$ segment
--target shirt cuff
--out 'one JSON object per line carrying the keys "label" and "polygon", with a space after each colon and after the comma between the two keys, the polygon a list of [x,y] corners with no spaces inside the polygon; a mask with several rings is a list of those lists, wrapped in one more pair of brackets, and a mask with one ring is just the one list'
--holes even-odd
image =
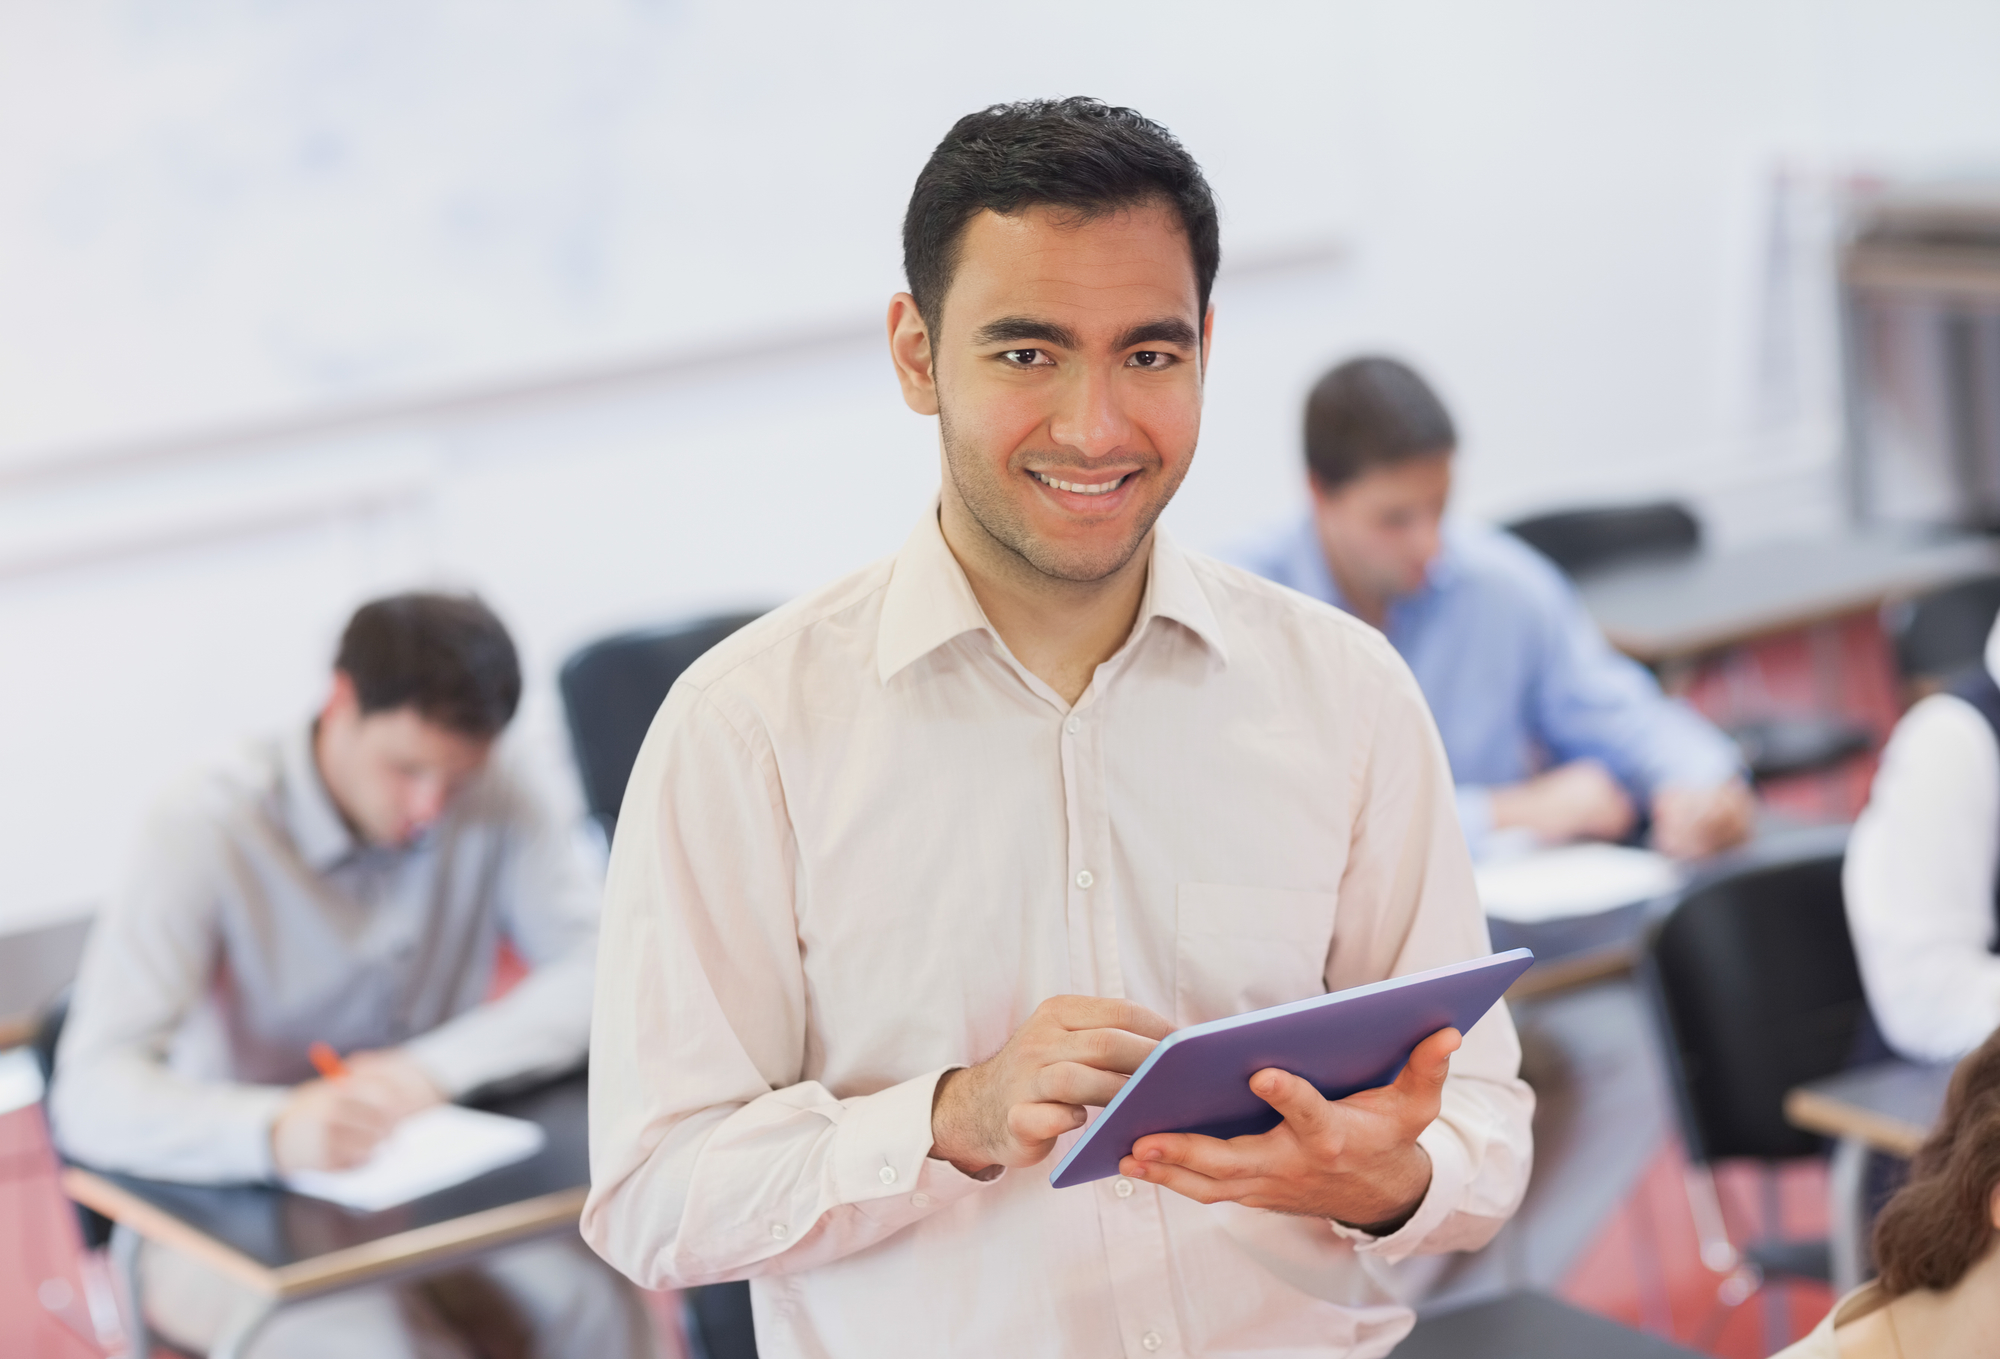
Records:
{"label": "shirt cuff", "polygon": [[275,1182],[280,1176],[274,1157],[272,1138],[274,1123],[293,1092],[287,1086],[235,1086],[229,1091],[227,1111],[219,1122],[222,1144],[230,1148],[229,1160],[246,1168],[250,1179]]}
{"label": "shirt cuff", "polygon": [[934,1160],[928,1156],[933,1145],[932,1110],[937,1082],[954,1067],[945,1067],[847,1103],[834,1136],[831,1156],[837,1201],[856,1204],[906,1194],[915,1208],[927,1209],[962,1199],[987,1183],[961,1173],[947,1161]]}
{"label": "shirt cuff", "polygon": [[1429,1155],[1432,1171],[1429,1185],[1412,1218],[1394,1232],[1380,1237],[1335,1221],[1331,1224],[1336,1235],[1354,1242],[1357,1253],[1379,1255],[1385,1262],[1394,1263],[1416,1253],[1425,1238],[1455,1212],[1472,1180],[1472,1165],[1461,1140],[1442,1120],[1436,1120],[1418,1136],[1417,1143]]}

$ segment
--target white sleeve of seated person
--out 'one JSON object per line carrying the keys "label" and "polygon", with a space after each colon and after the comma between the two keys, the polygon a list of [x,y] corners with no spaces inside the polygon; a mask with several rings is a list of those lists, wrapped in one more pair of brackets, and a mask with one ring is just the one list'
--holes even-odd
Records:
{"label": "white sleeve of seated person", "polygon": [[491,881],[501,928],[531,971],[502,998],[462,1013],[405,1046],[449,1099],[494,1082],[556,1074],[580,1063],[588,1047],[602,887],[569,826],[557,817],[525,780],[507,778],[504,783],[506,837],[504,859]]}
{"label": "white sleeve of seated person", "polygon": [[1869,1001],[1886,1039],[1900,1054],[1920,1060],[1955,1060],[1979,1045],[2000,1023],[2000,958],[1989,951],[1996,927],[1994,891],[2000,848],[2000,749],[1989,726],[1972,706],[1952,696],[1934,696],[1919,703],[1900,722],[1883,755],[1868,802],[1850,837],[1843,878],[1848,919]]}
{"label": "white sleeve of seated person", "polygon": [[685,684],[673,690],[649,737],[623,805],[606,895],[590,1059],[592,1184],[582,1231],[599,1254],[644,1287],[679,1287],[810,1267],[857,1252],[983,1187],[947,1163],[930,1159],[932,1095],[942,1067],[871,1094],[839,1099],[817,1082],[802,1080],[808,1002],[793,910],[798,864],[772,751],[759,730],[738,732],[699,691]]}
{"label": "white sleeve of seated person", "polygon": [[[1324,985],[1330,992],[1486,955],[1491,948],[1456,810],[1446,757],[1414,681],[1408,677],[1379,712],[1340,898]],[[1335,1224],[1334,1231],[1355,1240],[1359,1250],[1393,1262],[1414,1254],[1475,1249],[1489,1241],[1520,1204],[1531,1170],[1533,1093],[1518,1075],[1521,1048],[1503,1001],[1468,1032],[1451,1062],[1438,1117],[1417,1139],[1431,1160],[1432,1182],[1412,1217],[1395,1233],[1378,1239]]]}
{"label": "white sleeve of seated person", "polygon": [[212,821],[162,806],[149,820],[123,877],[93,927],[72,996],[49,1106],[57,1142],[66,1155],[102,1168],[189,1182],[226,1182],[262,1179],[273,1173],[269,1128],[289,1094],[288,1087],[191,1079],[167,1066],[169,1050],[186,1017],[204,998],[219,947],[214,889],[216,834]]}

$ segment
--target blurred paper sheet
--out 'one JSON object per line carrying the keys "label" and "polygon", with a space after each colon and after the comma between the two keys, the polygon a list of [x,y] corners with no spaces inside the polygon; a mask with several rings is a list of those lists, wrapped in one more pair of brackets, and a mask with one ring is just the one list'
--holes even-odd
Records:
{"label": "blurred paper sheet", "polygon": [[43,1098],[44,1086],[40,1068],[33,1052],[27,1046],[0,1051],[0,1115],[30,1106]]}
{"label": "blurred paper sheet", "polygon": [[283,1177],[287,1189],[363,1211],[376,1211],[419,1198],[529,1157],[542,1148],[547,1135],[533,1122],[445,1104],[418,1113],[398,1124],[367,1163],[348,1171],[302,1171]]}
{"label": "blurred paper sheet", "polygon": [[1587,843],[1534,851],[1515,858],[1479,863],[1474,873],[1483,908],[1490,915],[1516,923],[1530,923],[1592,914],[1649,900],[1677,890],[1683,879],[1673,860],[1647,850],[1606,844]]}

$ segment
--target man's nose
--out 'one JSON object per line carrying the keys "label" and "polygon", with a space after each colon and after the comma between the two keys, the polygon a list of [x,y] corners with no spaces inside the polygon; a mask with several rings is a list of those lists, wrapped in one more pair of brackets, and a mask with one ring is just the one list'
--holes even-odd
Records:
{"label": "man's nose", "polygon": [[1131,446],[1134,427],[1122,399],[1121,385],[1114,374],[1089,366],[1083,366],[1065,386],[1057,411],[1049,424],[1054,442],[1087,458],[1102,458]]}
{"label": "man's nose", "polygon": [[446,780],[426,778],[417,780],[412,789],[406,808],[409,818],[420,828],[429,825],[441,815],[449,796],[449,787]]}

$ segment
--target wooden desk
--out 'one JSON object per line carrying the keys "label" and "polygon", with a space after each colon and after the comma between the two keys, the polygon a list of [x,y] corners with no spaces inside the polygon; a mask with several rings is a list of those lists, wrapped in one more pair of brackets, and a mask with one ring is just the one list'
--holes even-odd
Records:
{"label": "wooden desk", "polygon": [[1871,1149],[1908,1159],[1913,1155],[1941,1114],[1953,1065],[1923,1065],[1893,1060],[1862,1067],[1801,1086],[1788,1092],[1784,1108],[1786,1119],[1797,1127],[1828,1136],[1859,1141]]}
{"label": "wooden desk", "polygon": [[0,1050],[26,1043],[34,1037],[44,1007],[74,978],[92,920],[87,916],[0,935]]}
{"label": "wooden desk", "polygon": [[1953,1065],[1922,1065],[1894,1059],[1847,1071],[1790,1090],[1785,1098],[1784,1115],[1795,1126],[1838,1139],[1828,1174],[1834,1286],[1839,1294],[1859,1285],[1868,1271],[1865,1246],[1869,1229],[1867,1167],[1870,1151],[1907,1158],[1915,1152],[1941,1114]]}
{"label": "wooden desk", "polygon": [[112,1218],[122,1228],[113,1246],[136,1315],[137,1249],[142,1238],[188,1253],[254,1290],[259,1304],[236,1319],[210,1359],[232,1358],[274,1310],[288,1302],[353,1286],[435,1271],[517,1240],[575,1229],[589,1184],[585,1078],[577,1076],[526,1094],[481,1105],[538,1122],[549,1135],[545,1147],[533,1157],[422,1199],[380,1212],[364,1213],[266,1185],[209,1186],[168,1183],[74,1166],[63,1171],[62,1186],[72,1198]]}
{"label": "wooden desk", "polygon": [[2000,571],[2000,541],[1969,535],[1942,537],[1874,531],[1830,538],[1766,544],[1729,552],[1704,552],[1591,573],[1577,582],[1586,606],[1613,645],[1643,663],[1656,666],[1881,606],[1883,602]]}
{"label": "wooden desk", "polygon": [[1655,904],[1641,902],[1587,915],[1525,924],[1488,916],[1488,927],[1495,952],[1526,946],[1536,954],[1535,963],[1509,989],[1504,998],[1513,1003],[1568,991],[1630,973],[1636,965],[1646,929],[1656,914]]}

